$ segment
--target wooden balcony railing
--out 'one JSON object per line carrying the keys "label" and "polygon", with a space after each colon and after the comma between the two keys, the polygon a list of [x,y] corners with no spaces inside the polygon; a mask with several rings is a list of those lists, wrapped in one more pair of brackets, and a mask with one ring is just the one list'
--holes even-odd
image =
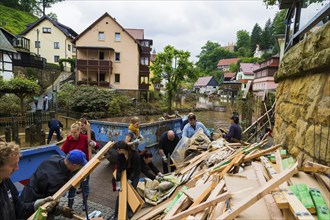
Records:
{"label": "wooden balcony railing", "polygon": [[108,60],[88,60],[78,59],[77,62],[77,67],[78,69],[82,68],[91,67],[99,67],[108,68],[112,68],[112,61]]}

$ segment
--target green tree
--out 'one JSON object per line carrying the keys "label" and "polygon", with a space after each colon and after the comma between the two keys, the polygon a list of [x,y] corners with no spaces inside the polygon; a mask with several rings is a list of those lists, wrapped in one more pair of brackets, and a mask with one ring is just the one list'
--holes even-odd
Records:
{"label": "green tree", "polygon": [[207,41],[207,43],[201,48],[202,50],[198,56],[197,55],[198,60],[196,63],[196,67],[202,72],[201,75],[210,75],[210,71],[211,72],[217,69],[217,64],[221,59],[237,57],[235,56],[237,55],[227,50],[225,50],[221,47],[219,43],[215,42]]}
{"label": "green tree", "polygon": [[223,78],[224,71],[222,70],[215,70],[211,72],[211,76],[213,76],[218,83],[221,83]]}
{"label": "green tree", "polygon": [[249,33],[245,30],[238,30],[236,34],[237,39],[236,46],[236,50],[239,54],[239,55],[243,57],[250,56],[251,56],[251,49],[250,51],[251,39]]}
{"label": "green tree", "polygon": [[181,84],[186,78],[195,77],[193,74],[194,73],[193,68],[193,63],[189,61],[190,52],[176,49],[171,45],[167,45],[162,52],[158,53],[154,63],[150,68],[154,72],[154,76],[151,80],[153,83],[158,82],[165,78],[166,84],[165,89],[168,97],[167,112],[170,114],[172,110],[172,104],[174,95],[178,90]]}
{"label": "green tree", "polygon": [[252,30],[251,37],[251,50],[253,53],[256,49],[256,45],[258,44],[259,46],[261,41],[262,35],[262,28],[258,25],[260,24],[256,23]]}
{"label": "green tree", "polygon": [[287,12],[287,10],[282,10],[278,12],[277,12],[273,21],[273,35],[281,34],[285,34],[286,25],[285,24],[285,19]]}
{"label": "green tree", "polygon": [[272,24],[270,19],[268,19],[265,24],[265,26],[262,33],[262,36],[260,45],[260,49],[265,50],[266,50],[273,46],[274,44],[274,39],[273,35]]}
{"label": "green tree", "polygon": [[56,14],[52,12],[51,12],[46,15],[49,17],[54,21],[58,21],[58,19],[57,14]]}
{"label": "green tree", "polygon": [[64,108],[65,109],[71,109],[73,105],[73,101],[72,96],[75,92],[77,90],[77,86],[73,85],[69,83],[64,83],[66,84],[63,84],[57,95],[58,101],[58,105]]}
{"label": "green tree", "polygon": [[16,95],[20,100],[20,106],[21,112],[23,115],[24,111],[24,100],[28,98],[32,98],[34,95],[38,94],[40,90],[40,86],[34,81],[32,81],[22,77],[16,77],[4,82],[2,87],[0,89],[0,93],[11,93]]}

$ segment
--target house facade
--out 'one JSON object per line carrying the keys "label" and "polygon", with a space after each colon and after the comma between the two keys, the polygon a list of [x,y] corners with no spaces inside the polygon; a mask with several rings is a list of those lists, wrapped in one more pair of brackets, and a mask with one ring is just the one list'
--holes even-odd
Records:
{"label": "house facade", "polygon": [[227,71],[229,71],[229,68],[231,64],[235,64],[237,63],[239,59],[237,58],[231,58],[227,59],[223,59],[219,60],[218,64],[217,65],[217,69],[222,70],[226,72]]}
{"label": "house facade", "polygon": [[253,81],[254,77],[254,73],[253,71],[259,68],[259,66],[258,64],[250,63],[240,63],[239,70],[236,75],[236,80],[240,82],[241,82],[241,90],[244,91],[249,81]]}
{"label": "house facade", "polygon": [[261,63],[259,68],[253,71],[254,72],[253,91],[256,96],[263,96],[265,91],[276,91],[277,85],[274,81],[274,75],[277,70],[278,70],[279,62],[279,58],[278,56],[274,56],[272,57],[267,59]]}
{"label": "house facade", "polygon": [[28,25],[26,29],[21,33],[22,36],[30,40],[30,52],[42,57],[46,58],[47,63],[53,63],[57,64],[60,59],[75,58],[75,50],[74,39],[78,34],[70,28],[58,22],[53,20],[46,15],[45,15],[33,23]]}
{"label": "house facade", "polygon": [[13,63],[12,65],[13,56],[16,52],[16,51],[9,41],[7,39],[3,33],[1,29],[0,30],[0,78],[5,79],[3,80],[8,80],[11,78],[13,78]]}
{"label": "house facade", "polygon": [[139,98],[147,98],[149,87],[149,77],[150,49],[152,44],[152,40],[144,39],[144,31],[141,29],[131,29],[127,30],[121,26],[118,22],[107,13],[106,13],[98,19],[81,33],[77,37],[75,41],[76,47],[77,69],[76,78],[77,84],[95,85],[124,91],[130,95]]}
{"label": "house facade", "polygon": [[217,93],[219,87],[219,83],[217,82],[213,76],[207,76],[205,77],[200,77],[193,86],[196,92],[202,94],[210,94]]}

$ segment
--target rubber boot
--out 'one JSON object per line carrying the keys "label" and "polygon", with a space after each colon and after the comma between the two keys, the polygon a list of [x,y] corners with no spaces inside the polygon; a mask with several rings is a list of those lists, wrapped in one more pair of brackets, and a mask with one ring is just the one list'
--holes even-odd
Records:
{"label": "rubber boot", "polygon": [[[84,200],[83,198],[83,203],[82,210],[84,211],[88,210],[87,199],[88,201],[88,196],[85,196]],[[86,208],[87,208],[87,209],[86,210]]]}
{"label": "rubber boot", "polygon": [[74,199],[73,198],[69,198],[68,201],[68,206],[70,209],[74,209],[73,208]]}

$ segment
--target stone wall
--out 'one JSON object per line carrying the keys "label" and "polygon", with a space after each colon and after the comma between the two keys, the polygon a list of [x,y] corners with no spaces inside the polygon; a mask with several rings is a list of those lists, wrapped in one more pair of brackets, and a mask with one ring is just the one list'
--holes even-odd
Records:
{"label": "stone wall", "polygon": [[279,85],[276,94],[276,103],[275,126],[274,131],[276,143],[282,143],[289,151],[293,156],[302,156],[306,159],[320,163],[330,165],[330,21],[318,30],[307,37],[289,50],[284,56],[281,62],[279,69],[274,78]]}

